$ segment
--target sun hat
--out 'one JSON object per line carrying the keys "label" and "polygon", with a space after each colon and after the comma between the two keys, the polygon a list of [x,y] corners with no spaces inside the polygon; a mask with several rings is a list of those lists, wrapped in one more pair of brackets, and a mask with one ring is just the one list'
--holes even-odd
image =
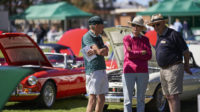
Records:
{"label": "sun hat", "polygon": [[134,17],[132,21],[128,21],[128,24],[134,25],[132,24],[137,25],[138,25],[144,28],[142,29],[145,30],[146,30],[146,26],[144,25],[144,21],[142,16],[138,16]]}
{"label": "sun hat", "polygon": [[152,14],[151,21],[151,22],[146,25],[152,26],[156,23],[163,21],[167,22],[168,20],[169,19],[164,19],[164,17],[160,14],[154,14],[153,16]]}
{"label": "sun hat", "polygon": [[128,21],[128,24],[133,24],[145,27],[143,18],[141,17],[143,16],[138,16],[134,17],[132,21]]}
{"label": "sun hat", "polygon": [[102,18],[98,16],[94,16],[92,17],[88,20],[89,24],[90,25],[103,24],[104,24],[104,22]]}

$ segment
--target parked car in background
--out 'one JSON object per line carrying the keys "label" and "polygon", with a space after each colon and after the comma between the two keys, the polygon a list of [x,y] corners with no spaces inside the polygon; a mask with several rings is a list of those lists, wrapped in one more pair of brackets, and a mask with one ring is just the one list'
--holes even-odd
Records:
{"label": "parked car in background", "polygon": [[[122,72],[124,56],[123,49],[123,37],[126,35],[131,33],[131,28],[127,27],[113,27],[109,28],[105,28],[104,31],[109,39],[112,47],[114,51],[115,58],[117,62],[118,66],[118,69],[114,69],[109,71],[107,71],[109,83],[109,92],[106,96],[106,102],[111,103],[109,102],[116,103],[123,103],[123,89],[121,75],[122,77]],[[168,105],[167,101],[163,95],[161,86],[160,77],[160,69],[158,65],[157,64],[155,57],[155,51],[153,47],[152,48],[152,59],[148,62],[149,64],[149,81],[145,96],[146,100],[147,98],[151,101],[147,102],[146,103],[146,107],[153,112],[157,112],[155,111],[161,112],[165,111],[168,109]],[[196,95],[200,93],[200,67],[196,64],[195,59],[191,52],[190,64],[190,68],[193,73],[193,75],[189,75],[186,73],[184,73],[183,90],[183,94],[180,95],[181,100],[185,100],[198,96]],[[133,100],[135,99],[136,95],[136,89],[133,94]]]}
{"label": "parked car in background", "polygon": [[44,53],[45,55],[53,66],[53,67],[66,68],[70,69],[71,68],[76,68],[77,67],[74,63],[72,59],[70,59],[68,55],[64,53],[65,54],[59,53],[45,53],[47,52]]}
{"label": "parked car in background", "polygon": [[[64,55],[64,53],[67,57],[68,65],[72,64],[71,65],[71,67],[80,67],[84,68],[84,62],[83,57],[77,57],[74,53],[70,47],[63,45],[59,44],[49,43],[47,44],[39,44],[39,46],[43,51],[45,55],[48,54],[55,53],[59,53],[57,54]],[[113,53],[111,53],[111,55],[109,57],[105,62],[106,62],[106,66],[107,70],[115,69],[118,68],[117,64],[114,58]],[[0,61],[1,63],[1,59]],[[50,61],[51,63],[51,60]]]}
{"label": "parked car in background", "polygon": [[[43,106],[49,108],[53,105],[56,99],[66,98],[69,97],[84,94],[86,93],[85,84],[85,72],[83,68],[78,68],[72,67],[74,68],[68,66],[67,54],[63,54],[55,53],[45,55],[39,47],[28,35],[20,33],[6,33],[0,35],[0,50],[1,58],[3,58],[7,65],[5,66],[15,66],[30,70],[33,73],[28,74],[19,84],[13,92],[9,100],[10,101],[37,101],[38,106]],[[1,75],[7,75],[5,74],[0,74]],[[3,65],[0,66],[1,68]]]}
{"label": "parked car in background", "polygon": [[190,41],[186,42],[188,43],[189,50],[191,51],[193,55],[197,65],[200,66],[200,41]]}
{"label": "parked car in background", "polygon": [[66,56],[68,63],[66,64],[70,65],[71,63],[71,67],[82,67],[84,66],[84,62],[83,57],[77,57],[74,53],[70,47],[63,45],[51,43],[47,43],[49,44],[39,44],[39,46],[43,51],[46,55],[47,54],[56,53],[61,55],[65,55],[65,58]]}

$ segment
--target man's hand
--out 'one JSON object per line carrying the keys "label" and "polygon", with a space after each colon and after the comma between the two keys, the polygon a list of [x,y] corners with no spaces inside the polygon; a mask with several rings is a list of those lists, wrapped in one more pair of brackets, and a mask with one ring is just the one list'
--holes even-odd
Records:
{"label": "man's hand", "polygon": [[184,53],[184,68],[186,72],[190,75],[192,75],[192,72],[190,71],[189,62],[190,54],[189,50],[186,50]]}
{"label": "man's hand", "polygon": [[87,53],[88,56],[91,56],[95,54],[95,51],[92,49],[90,49]]}
{"label": "man's hand", "polygon": [[107,46],[105,46],[105,47],[100,49],[100,55],[104,56],[108,56],[108,52],[109,50]]}
{"label": "man's hand", "polygon": [[192,71],[191,73],[190,68],[188,64],[184,64],[184,70],[190,75],[192,75]]}
{"label": "man's hand", "polygon": [[108,56],[108,52],[109,50],[107,46],[102,47],[104,48],[99,49],[97,45],[95,44],[91,46],[91,50],[92,48],[94,53],[95,54],[103,56]]}

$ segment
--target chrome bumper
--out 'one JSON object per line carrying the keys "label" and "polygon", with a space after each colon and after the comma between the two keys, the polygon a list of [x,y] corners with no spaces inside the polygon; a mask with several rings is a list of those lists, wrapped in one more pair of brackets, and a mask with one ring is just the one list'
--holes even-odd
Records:
{"label": "chrome bumper", "polygon": [[29,93],[25,92],[13,92],[11,96],[39,96],[40,94],[40,92],[27,92]]}
{"label": "chrome bumper", "polygon": [[114,103],[119,103],[124,101],[124,97],[122,96],[105,96],[105,102]]}
{"label": "chrome bumper", "polygon": [[[105,101],[109,103],[122,103],[124,100],[124,96],[113,96],[109,95],[111,96],[105,96]],[[150,100],[153,99],[153,96],[145,96],[145,100],[146,99]],[[135,101],[136,100],[136,96],[133,96],[132,100]]]}

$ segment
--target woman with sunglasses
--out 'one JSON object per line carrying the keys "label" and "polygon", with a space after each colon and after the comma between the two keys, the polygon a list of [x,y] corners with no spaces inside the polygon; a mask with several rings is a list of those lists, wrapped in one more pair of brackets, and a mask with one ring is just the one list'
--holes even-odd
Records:
{"label": "woman with sunglasses", "polygon": [[135,84],[137,85],[136,92],[137,90],[137,112],[144,112],[145,106],[145,94],[148,82],[149,77],[148,70],[148,60],[150,60],[152,56],[151,45],[150,47],[149,39],[141,34],[142,31],[145,30],[145,27],[143,18],[140,16],[136,16],[133,20],[132,22],[127,22],[131,25],[132,29],[132,33],[130,35],[126,35],[123,39],[124,47],[124,60],[123,71],[122,80],[123,84],[124,104],[124,112],[132,112],[132,100]]}

